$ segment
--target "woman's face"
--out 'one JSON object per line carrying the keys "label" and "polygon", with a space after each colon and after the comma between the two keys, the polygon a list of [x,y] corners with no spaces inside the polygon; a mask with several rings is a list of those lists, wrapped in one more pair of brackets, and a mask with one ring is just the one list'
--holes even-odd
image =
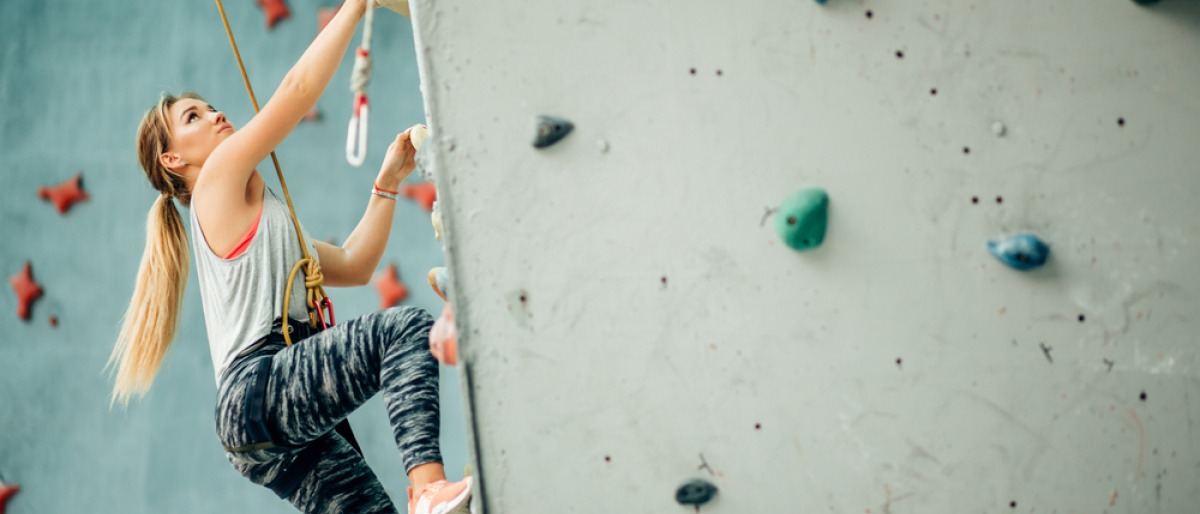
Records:
{"label": "woman's face", "polygon": [[172,134],[170,147],[163,157],[168,168],[182,172],[190,165],[194,165],[197,172],[213,150],[221,142],[235,131],[233,125],[226,119],[225,115],[204,101],[188,98],[175,102],[170,108],[169,112]]}

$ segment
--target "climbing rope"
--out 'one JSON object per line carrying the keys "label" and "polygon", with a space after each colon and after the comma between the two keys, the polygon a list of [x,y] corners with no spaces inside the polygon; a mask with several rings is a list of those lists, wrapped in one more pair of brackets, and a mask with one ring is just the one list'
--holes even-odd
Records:
{"label": "climbing rope", "polygon": [[364,26],[360,45],[356,52],[350,88],[354,95],[353,113],[348,126],[346,146],[346,156],[349,163],[355,167],[360,167],[365,161],[367,150],[369,108],[366,87],[370,80],[372,71],[369,52],[372,32],[374,8],[369,6],[366,10],[364,18]]}
{"label": "climbing rope", "polygon": [[[292,343],[288,328],[289,302],[295,277],[302,268],[305,275],[309,317],[309,325],[315,327],[320,324],[323,329],[334,324],[332,303],[322,288],[323,278],[319,265],[309,252],[276,154],[273,150],[270,154],[298,237],[303,257],[294,265],[289,275],[285,291],[282,313],[285,343],[290,346]],[[255,111],[259,113],[260,107],[253,90],[221,0],[215,0],[225,29]],[[327,311],[328,321],[324,318]]]}

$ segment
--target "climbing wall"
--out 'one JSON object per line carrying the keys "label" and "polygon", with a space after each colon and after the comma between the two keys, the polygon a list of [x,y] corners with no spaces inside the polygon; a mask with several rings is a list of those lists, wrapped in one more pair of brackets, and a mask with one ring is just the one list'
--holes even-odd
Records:
{"label": "climbing wall", "polygon": [[[715,488],[703,512],[900,512],[1186,513],[1200,503],[1200,340],[1200,202],[1200,4],[1186,0],[1140,5],[1128,0],[958,2],[947,0],[770,0],[759,2],[635,2],[420,0],[413,4],[421,80],[435,149],[430,158],[442,194],[472,440],[486,513],[689,512]],[[828,194],[824,243],[801,253],[783,242],[775,229],[812,221],[786,203],[795,193]],[[539,150],[533,144],[539,115],[558,116],[575,127],[563,140]],[[993,255],[1019,234],[1046,244],[1050,253],[1041,267],[1035,252]]]}
{"label": "climbing wall", "polygon": [[[0,279],[4,289],[0,296],[0,514],[295,513],[295,508],[237,474],[229,464],[215,434],[213,411],[216,390],[194,270],[185,299],[180,333],[149,396],[124,410],[108,403],[113,379],[103,370],[132,290],[145,239],[145,218],[156,195],[138,167],[133,138],[142,115],[164,91],[192,90],[202,94],[238,126],[244,126],[253,112],[213,0],[90,2],[58,0],[0,0]],[[318,106],[319,116],[301,123],[277,150],[301,221],[314,238],[343,242],[361,217],[387,146],[397,133],[424,119],[410,20],[382,9],[376,12],[373,36],[374,77],[368,88],[371,105],[368,156],[362,168],[351,168],[343,155],[353,96],[349,88],[353,52],[349,52]],[[316,34],[321,13],[341,2],[336,0],[223,1],[259,100],[264,103]],[[425,284],[425,271],[445,261],[423,205],[401,198],[378,277],[394,277],[408,285],[403,304],[439,313],[443,304]],[[393,498],[404,504],[408,482],[379,397],[350,417],[368,461]],[[468,452],[455,369],[442,368],[442,447],[449,476],[461,479]],[[330,289],[339,323],[377,309],[385,298],[398,299],[399,285]],[[279,191],[269,159],[259,167],[269,185]]]}

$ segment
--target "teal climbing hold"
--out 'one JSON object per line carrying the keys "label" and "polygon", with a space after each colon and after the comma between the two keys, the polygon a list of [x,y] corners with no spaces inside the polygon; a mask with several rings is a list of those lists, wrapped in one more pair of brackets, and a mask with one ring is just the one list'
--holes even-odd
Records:
{"label": "teal climbing hold", "polygon": [[775,213],[775,226],[778,236],[790,247],[798,251],[806,251],[819,247],[823,242],[827,227],[829,198],[825,190],[818,188],[810,188],[798,192],[787,199]]}
{"label": "teal climbing hold", "polygon": [[1050,250],[1048,245],[1036,236],[1031,234],[1019,234],[1004,239],[987,241],[987,248],[992,255],[1003,263],[1012,268],[1021,271],[1027,271],[1039,268],[1045,264],[1049,256]]}

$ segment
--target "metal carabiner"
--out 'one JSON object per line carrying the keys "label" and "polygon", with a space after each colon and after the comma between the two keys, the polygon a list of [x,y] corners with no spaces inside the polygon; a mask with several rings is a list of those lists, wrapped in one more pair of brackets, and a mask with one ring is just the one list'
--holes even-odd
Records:
{"label": "metal carabiner", "polygon": [[367,97],[363,92],[355,95],[354,108],[354,113],[349,122],[346,146],[346,156],[349,164],[355,167],[361,167],[365,161],[367,151],[368,123],[369,110]]}

